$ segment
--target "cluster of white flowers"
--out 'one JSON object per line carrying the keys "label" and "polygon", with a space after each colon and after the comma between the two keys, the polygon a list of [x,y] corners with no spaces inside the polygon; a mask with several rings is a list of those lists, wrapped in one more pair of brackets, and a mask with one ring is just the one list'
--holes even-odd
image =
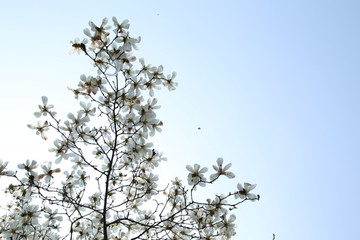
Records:
{"label": "cluster of white flowers", "polygon": [[177,178],[164,189],[158,188],[158,175],[153,172],[161,161],[166,160],[148,139],[162,130],[163,122],[157,118],[156,110],[160,108],[154,94],[162,87],[172,90],[176,89],[175,73],[164,75],[162,66],[147,65],[143,59],[136,60],[132,53],[141,39],[131,37],[128,32],[129,24],[127,20],[120,23],[113,17],[113,34],[106,18],[99,26],[89,21],[90,28],[84,30],[86,39],[71,41],[72,52],[82,53],[89,57],[97,71],[97,76],[80,75],[80,80],[76,88],[69,88],[79,102],[80,108],[76,113],[68,113],[63,120],[53,110],[54,106],[48,103],[48,98],[44,96],[38,110],[34,115],[40,119],[36,125],[28,124],[29,128],[33,129],[47,141],[46,131],[52,130],[59,135],[54,141],[54,146],[48,150],[55,154],[56,160],[40,164],[33,160],[27,160],[18,166],[18,172],[6,170],[7,162],[0,161],[0,176],[10,177],[13,181],[5,191],[14,200],[7,206],[8,212],[0,217],[0,239],[185,239],[230,239],[235,233],[235,215],[228,212],[247,200],[257,200],[258,196],[249,192],[256,186],[248,183],[238,185],[237,190],[226,195],[218,195],[203,202],[194,198],[197,185],[203,187],[214,182],[222,176],[234,178],[234,174],[229,171],[231,164],[223,165],[223,158],[218,158],[216,166],[208,181],[205,175],[208,169],[197,164],[185,167],[189,171],[187,187]]}

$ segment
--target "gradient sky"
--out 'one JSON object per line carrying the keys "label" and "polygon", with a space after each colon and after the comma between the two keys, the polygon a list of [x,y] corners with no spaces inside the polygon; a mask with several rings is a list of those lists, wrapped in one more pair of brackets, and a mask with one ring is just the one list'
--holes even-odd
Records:
{"label": "gradient sky", "polygon": [[0,158],[10,162],[13,166],[27,159],[50,160],[47,150],[53,143],[40,140],[26,125],[37,121],[32,114],[40,103],[42,95],[47,95],[59,113],[66,114],[75,102],[66,86],[76,86],[81,74],[90,74],[94,71],[85,56],[69,55],[70,41],[77,37],[81,38],[89,20],[99,23],[103,17],[131,20],[130,34],[143,37],[135,56],[144,58],[147,63],[164,65],[166,72],[177,71],[179,88],[173,92],[161,91],[157,96],[162,107],[158,115],[164,122],[163,132],[155,138],[156,147],[169,158],[161,167],[160,177],[166,180],[178,176],[186,180],[187,173],[185,166],[196,162],[209,167],[221,156],[225,162],[232,162],[237,178],[221,182],[210,189],[218,193],[235,190],[237,182],[247,182],[259,184],[254,191],[262,196],[260,201],[245,203],[233,212],[237,215],[238,235],[233,239],[260,240],[271,240],[274,232],[277,239],[292,240],[319,240],[360,239],[360,138],[359,118],[360,64],[360,2],[356,0],[304,0],[300,1],[278,0],[232,1],[228,0],[138,1],[8,1],[0,3],[1,47],[0,70],[1,92],[0,98],[1,116]]}

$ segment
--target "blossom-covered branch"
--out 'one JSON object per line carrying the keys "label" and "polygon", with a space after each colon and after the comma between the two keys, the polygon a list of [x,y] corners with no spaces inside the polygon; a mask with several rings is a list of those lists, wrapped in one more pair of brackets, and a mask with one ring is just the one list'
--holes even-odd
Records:
{"label": "blossom-covered branch", "polygon": [[161,162],[166,160],[162,153],[155,149],[149,139],[162,129],[163,123],[157,116],[156,112],[160,107],[155,96],[156,91],[164,87],[169,90],[173,90],[178,86],[175,81],[176,73],[165,74],[163,66],[153,66],[145,63],[144,58],[137,59],[133,54],[141,37],[130,37],[128,20],[120,23],[114,16],[112,28],[105,17],[99,26],[90,21],[89,28],[84,30],[85,39],[71,41],[72,51],[89,57],[96,70],[96,75],[81,75],[78,85],[70,89],[79,103],[79,110],[62,116],[54,111],[54,105],[49,103],[48,97],[43,96],[42,101],[34,115],[39,119],[36,124],[27,125],[45,140],[48,140],[47,132],[51,131],[58,135],[49,151],[54,154],[54,160],[42,163],[30,159],[18,165],[18,171],[6,170],[8,162],[0,161],[0,176],[9,178],[11,184],[4,190],[13,200],[6,206],[7,212],[1,216],[0,229],[0,237],[6,239],[181,239],[229,239],[235,235],[235,215],[229,213],[243,202],[259,200],[259,196],[251,192],[257,185],[248,183],[238,184],[233,192],[213,196],[204,201],[197,199],[194,194],[198,189],[214,183],[224,176],[230,179],[235,178],[235,174],[230,171],[231,163],[225,164],[223,158],[218,158],[211,174],[207,176],[208,168],[197,164],[185,166],[189,172],[186,185],[178,177],[162,188],[158,186],[159,177],[155,171]]}

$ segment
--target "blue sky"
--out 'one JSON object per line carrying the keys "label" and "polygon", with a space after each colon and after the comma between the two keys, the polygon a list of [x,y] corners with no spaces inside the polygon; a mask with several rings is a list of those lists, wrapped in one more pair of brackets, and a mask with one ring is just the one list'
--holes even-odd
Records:
{"label": "blue sky", "polygon": [[163,64],[167,72],[177,71],[179,86],[175,92],[162,91],[158,96],[162,108],[158,116],[166,125],[153,142],[169,159],[161,168],[165,180],[176,176],[186,179],[185,165],[197,162],[210,167],[220,155],[227,162],[232,162],[237,178],[212,187],[215,192],[227,192],[235,189],[237,182],[257,183],[256,192],[262,196],[260,202],[242,204],[237,211],[238,239],[271,239],[274,232],[278,239],[304,240],[321,239],[359,239],[360,193],[360,144],[359,111],[360,69],[359,1],[342,0],[294,1],[277,0],[237,1],[117,1],[102,3],[91,1],[59,1],[55,3],[48,1],[10,1],[0,4],[0,15],[2,56],[0,60],[2,94],[0,95],[1,119],[1,139],[0,158],[15,164],[27,159],[47,160],[51,156],[46,152],[51,143],[42,142],[25,126],[36,121],[32,116],[42,95],[47,95],[59,113],[67,114],[74,101],[67,87],[76,85],[81,74],[94,72],[88,61],[84,56],[69,55],[70,46],[69,41],[82,36],[89,20],[99,22],[104,17],[130,20],[132,35],[143,37],[135,56],[146,58],[146,62],[156,65]]}

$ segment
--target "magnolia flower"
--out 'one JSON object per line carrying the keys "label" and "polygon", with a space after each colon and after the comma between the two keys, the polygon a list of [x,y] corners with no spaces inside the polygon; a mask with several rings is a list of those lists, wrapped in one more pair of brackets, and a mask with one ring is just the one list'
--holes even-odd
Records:
{"label": "magnolia flower", "polygon": [[242,199],[246,198],[250,200],[257,200],[258,198],[256,194],[250,193],[250,191],[254,189],[256,186],[256,184],[254,184],[246,183],[245,181],[244,186],[240,183],[237,184],[237,187],[239,191],[235,193],[235,198],[239,198],[239,196],[241,200]]}
{"label": "magnolia flower", "polygon": [[178,83],[172,80],[176,77],[176,74],[177,76],[176,72],[173,72],[172,75],[169,75],[166,77],[164,82],[163,85],[169,89],[167,90],[175,90],[177,85],[178,85]]}
{"label": "magnolia flower", "polygon": [[[77,85],[81,88],[78,89],[79,93],[83,92],[82,94],[86,94],[83,91],[85,91],[89,94],[91,93],[96,94],[98,90],[98,89],[102,87],[102,85],[106,83],[106,80],[103,79],[99,77],[96,78],[91,76],[87,76],[83,74],[80,77],[80,81]],[[98,66],[105,64],[99,60],[96,64]]]}
{"label": "magnolia flower", "polygon": [[232,164],[230,163],[226,165],[223,168],[223,158],[218,158],[217,160],[217,164],[218,166],[213,165],[214,170],[217,172],[213,174],[211,174],[210,179],[210,181],[212,181],[217,178],[221,175],[224,175],[228,177],[229,178],[234,178],[235,176],[235,174],[231,172],[227,171],[231,166]]}
{"label": "magnolia flower", "polygon": [[83,140],[86,142],[91,140],[92,138],[93,140],[96,134],[95,131],[92,130],[88,127],[82,127],[78,129],[77,130],[73,135],[73,137],[82,139]]}
{"label": "magnolia flower", "polygon": [[141,37],[140,36],[136,38],[128,37],[124,38],[123,41],[124,42],[123,49],[126,51],[132,51],[132,47],[133,48],[136,50],[138,49],[136,44],[140,42],[141,41]]}
{"label": "magnolia flower", "polygon": [[91,46],[89,46],[93,49],[101,46],[103,42],[108,42],[106,41],[107,39],[106,38],[110,33],[106,31],[111,27],[106,25],[108,21],[107,18],[104,18],[101,25],[99,26],[95,25],[92,21],[89,21],[89,25],[93,34],[91,33],[89,29],[84,29],[83,33],[89,37],[91,41]]}
{"label": "magnolia flower", "polygon": [[21,221],[6,221],[9,219],[5,219],[5,221],[2,221],[0,227],[0,229],[4,229],[4,231],[0,234],[2,234],[1,237],[3,237],[5,239],[11,239],[14,234],[18,234],[20,233],[23,226],[22,225]]}
{"label": "magnolia flower", "polygon": [[33,170],[37,168],[38,166],[37,162],[34,160],[33,159],[30,163],[30,160],[26,160],[26,163],[20,164],[18,166],[19,169],[23,169],[30,173],[31,175],[36,176],[37,176],[37,173],[33,171]]}
{"label": "magnolia flower", "polygon": [[161,126],[163,126],[163,122],[158,120],[157,119],[156,123],[152,123],[150,130],[149,136],[150,135],[152,137],[154,136],[156,131],[159,132],[163,131],[162,130]]}
{"label": "magnolia flower", "polygon": [[14,174],[14,172],[12,171],[4,171],[6,167],[8,164],[8,162],[2,162],[4,161],[0,159],[0,177],[1,175],[5,175],[9,176]]}
{"label": "magnolia flower", "polygon": [[151,72],[155,72],[157,69],[156,67],[149,65],[151,64],[146,65],[144,59],[142,58],[140,58],[139,61],[142,67],[143,68],[139,71],[145,75],[145,77],[150,78],[150,74]]}
{"label": "magnolia flower", "polygon": [[138,111],[139,116],[141,116],[140,121],[144,122],[147,121],[153,122],[155,120],[156,114],[152,109],[149,109],[149,105],[136,105],[135,104],[134,109]]}
{"label": "magnolia flower", "polygon": [[100,26],[95,25],[92,21],[88,21],[90,22],[88,23],[91,28],[91,30],[98,34],[102,34],[106,36],[110,34],[105,30],[107,30],[111,28],[110,26],[107,26],[108,20],[107,18],[103,18],[102,22]]}
{"label": "magnolia flower", "polygon": [[47,135],[46,137],[45,132],[49,130],[48,126],[48,122],[47,121],[43,122],[42,121],[38,121],[37,126],[30,124],[27,125],[29,128],[37,130],[36,133],[37,135],[41,135],[42,139],[47,140]]}
{"label": "magnolia flower", "polygon": [[68,120],[65,120],[64,122],[64,126],[60,126],[59,128],[64,131],[70,134],[70,132],[71,134],[74,130],[71,124]]}
{"label": "magnolia flower", "polygon": [[84,187],[89,179],[90,179],[90,176],[85,174],[87,173],[86,172],[81,170],[77,170],[76,174],[75,174],[73,179],[74,183],[79,185],[80,187]]}
{"label": "magnolia flower", "polygon": [[46,116],[47,114],[48,113],[52,115],[54,115],[57,113],[50,110],[50,109],[54,107],[52,104],[47,105],[48,101],[48,98],[46,96],[42,96],[42,100],[43,104],[42,105],[38,105],[40,111],[34,113],[35,117],[37,117],[37,118],[41,116],[42,115]]}
{"label": "magnolia flower", "polygon": [[156,79],[154,79],[150,80],[144,84],[147,90],[148,88],[149,92],[149,94],[152,98],[154,95],[154,89],[159,90],[160,88],[161,81],[162,80],[154,78]]}
{"label": "magnolia flower", "polygon": [[203,239],[214,240],[216,239],[214,235],[214,228],[208,228],[204,229],[204,234]]}
{"label": "magnolia flower", "polygon": [[77,168],[83,169],[86,165],[83,159],[78,156],[79,155],[74,155],[73,159],[71,159],[71,163],[72,162],[74,163],[72,167],[73,170],[79,169]]}
{"label": "magnolia flower", "polygon": [[93,205],[94,207],[100,205],[102,198],[101,200],[102,194],[101,192],[97,192],[92,195],[88,197],[90,201]]}
{"label": "magnolia flower", "polygon": [[113,17],[112,19],[115,27],[114,31],[116,34],[121,33],[125,32],[124,31],[124,29],[128,29],[129,27],[129,21],[127,19],[123,21],[122,21],[121,25],[116,18],[117,17]]}
{"label": "magnolia flower", "polygon": [[87,121],[88,123],[90,120],[91,119],[87,116],[82,116],[84,115],[80,112],[78,112],[76,118],[75,115],[72,113],[68,113],[67,117],[71,120],[71,124],[75,125],[76,126],[85,125]]}
{"label": "magnolia flower", "polygon": [[139,157],[144,155],[149,152],[152,152],[153,143],[148,142],[148,143],[142,138],[141,138],[136,145],[134,149],[135,155]]}
{"label": "magnolia flower", "polygon": [[92,151],[93,156],[98,159],[103,160],[106,155],[107,151],[108,153],[109,147],[107,145],[103,145],[99,147],[94,148],[96,149]]}
{"label": "magnolia flower", "polygon": [[45,212],[45,216],[46,220],[43,225],[46,227],[48,224],[53,225],[57,222],[61,222],[63,219],[63,217],[62,216],[58,214],[58,210],[57,209],[53,211],[53,210],[49,208],[44,210]]}
{"label": "magnolia flower", "polygon": [[52,162],[48,162],[47,165],[42,165],[41,167],[43,170],[43,174],[40,174],[38,178],[40,179],[44,178],[45,183],[49,184],[51,179],[52,177],[53,179],[53,173],[59,173],[61,171],[60,168],[52,169]]}
{"label": "magnolia flower", "polygon": [[205,207],[208,212],[209,216],[215,217],[217,218],[221,215],[225,214],[228,212],[225,206],[227,203],[225,195],[221,194],[220,196],[216,196],[215,200],[207,199],[208,205]]}
{"label": "magnolia flower", "polygon": [[55,161],[55,163],[60,163],[62,159],[67,159],[71,154],[68,153],[69,147],[68,149],[67,142],[67,141],[63,136],[62,139],[56,139],[54,142],[55,147],[49,149],[50,152],[54,152],[57,158]]}
{"label": "magnolia flower", "polygon": [[200,169],[200,165],[195,163],[194,168],[189,165],[186,166],[186,169],[191,172],[188,175],[188,184],[190,185],[194,185],[198,184],[201,186],[205,186],[205,183],[201,182],[202,181],[206,181],[206,178],[204,177],[204,173],[207,172],[208,169],[205,167]]}
{"label": "magnolia flower", "polygon": [[200,211],[199,209],[195,209],[195,210],[189,212],[189,217],[191,220],[192,221],[199,226],[204,226],[206,225],[207,215],[205,211]]}
{"label": "magnolia flower", "polygon": [[75,38],[75,40],[74,41],[70,41],[70,43],[72,46],[72,48],[69,53],[72,54],[76,52],[79,54],[82,52],[86,52],[86,45],[88,42],[88,40],[86,39],[84,39],[80,42],[79,38]]}
{"label": "magnolia flower", "polygon": [[158,166],[159,165],[159,161],[161,161],[161,158],[159,157],[159,153],[153,149],[152,152],[149,151],[144,154],[143,159],[143,164],[145,168],[153,168]]}
{"label": "magnolia flower", "polygon": [[79,110],[80,113],[85,115],[86,116],[91,115],[89,116],[94,116],[95,114],[96,109],[95,107],[91,108],[91,103],[87,103],[87,105],[85,102],[81,101],[80,104],[82,108],[83,109]]}
{"label": "magnolia flower", "polygon": [[220,217],[223,219],[218,225],[221,230],[222,234],[224,234],[227,238],[228,239],[236,233],[234,229],[235,229],[236,225],[235,224],[236,216],[233,214],[232,214],[227,218],[226,219],[227,215],[225,214]]}
{"label": "magnolia flower", "polygon": [[141,210],[138,215],[136,219],[136,221],[141,222],[143,224],[149,224],[149,222],[154,220],[155,219],[154,212],[149,210]]}
{"label": "magnolia flower", "polygon": [[35,205],[26,205],[21,209],[21,213],[20,214],[23,219],[23,222],[26,222],[35,225],[37,225],[39,220],[40,213],[39,206]]}

